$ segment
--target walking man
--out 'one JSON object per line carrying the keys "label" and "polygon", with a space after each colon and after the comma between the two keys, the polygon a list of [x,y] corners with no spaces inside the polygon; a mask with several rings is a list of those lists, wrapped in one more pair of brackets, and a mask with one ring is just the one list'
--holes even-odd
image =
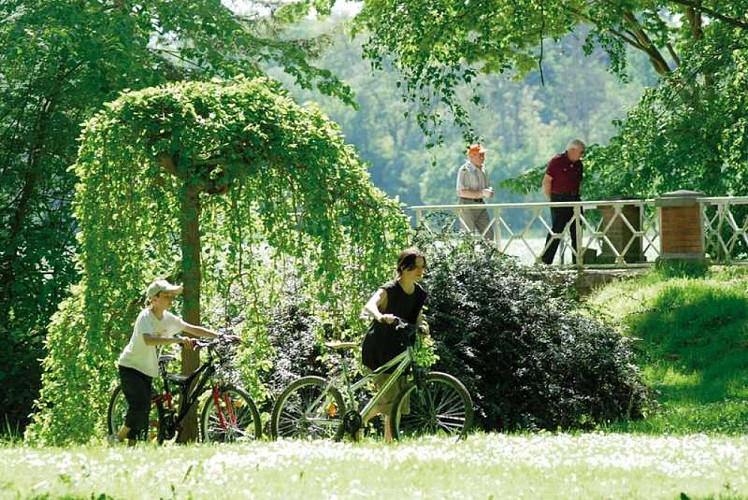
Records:
{"label": "walking man", "polygon": [[[553,157],[548,164],[542,183],[543,194],[552,202],[559,202],[580,201],[580,189],[583,176],[583,165],[581,159],[584,154],[586,146],[580,139],[574,139],[568,143],[566,151]],[[551,207],[552,233],[547,234],[546,243],[546,249],[542,256],[542,261],[546,264],[552,264],[560,241],[560,236],[568,225],[572,244],[574,251],[572,262],[576,262],[577,252],[576,224],[568,224],[574,217],[574,209],[570,207]],[[558,238],[553,238],[553,234],[559,234]]]}
{"label": "walking man", "polygon": [[[484,204],[484,199],[493,197],[494,193],[486,173],[483,168],[486,150],[480,143],[470,145],[467,151],[467,161],[459,168],[457,178],[456,189],[460,205],[469,205]],[[492,240],[494,236],[493,228],[490,223],[488,212],[484,207],[479,209],[461,209],[458,213],[464,227],[471,231],[476,231],[487,240]]]}

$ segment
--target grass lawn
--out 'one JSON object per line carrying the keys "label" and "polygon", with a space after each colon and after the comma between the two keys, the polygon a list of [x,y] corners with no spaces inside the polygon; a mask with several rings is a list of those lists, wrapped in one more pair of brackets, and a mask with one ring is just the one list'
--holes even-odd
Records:
{"label": "grass lawn", "polygon": [[597,316],[608,316],[609,320],[620,326],[624,333],[636,339],[635,346],[639,354],[638,364],[647,383],[654,391],[660,406],[643,420],[612,425],[610,430],[662,434],[718,433],[728,435],[748,435],[748,295],[745,288],[748,283],[748,268],[725,268],[712,271],[704,278],[666,278],[654,272],[638,278],[611,284],[600,289],[588,299]]}
{"label": "grass lawn", "polygon": [[698,435],[673,437],[618,434],[544,434],[523,435],[477,434],[462,442],[435,438],[388,445],[375,441],[350,443],[281,441],[235,445],[142,447],[133,448],[93,446],[64,449],[16,447],[0,448],[0,498],[56,498],[60,497],[105,498],[385,498],[649,498],[709,497],[732,498],[748,497],[748,438]]}

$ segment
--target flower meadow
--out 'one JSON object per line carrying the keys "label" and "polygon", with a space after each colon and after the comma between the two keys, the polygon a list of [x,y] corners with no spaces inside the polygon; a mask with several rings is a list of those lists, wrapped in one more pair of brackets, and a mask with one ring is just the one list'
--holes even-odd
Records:
{"label": "flower meadow", "polygon": [[546,433],[515,435],[493,434],[473,434],[463,441],[433,438],[389,444],[371,440],[355,443],[284,441],[230,445],[140,446],[133,449],[95,445],[67,449],[16,447],[0,448],[0,498],[58,497],[117,498],[372,498],[674,498],[681,496],[748,497],[748,437],[698,436],[648,436],[624,434],[560,434]]}

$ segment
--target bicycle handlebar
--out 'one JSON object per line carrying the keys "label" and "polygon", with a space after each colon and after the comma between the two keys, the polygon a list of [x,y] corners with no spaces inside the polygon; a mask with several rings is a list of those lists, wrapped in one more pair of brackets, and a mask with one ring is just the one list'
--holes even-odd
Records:
{"label": "bicycle handlebar", "polygon": [[395,329],[399,330],[401,329],[405,329],[409,327],[413,327],[413,328],[417,327],[417,325],[408,323],[408,322],[403,319],[399,317],[396,317],[396,322]]}
{"label": "bicycle handlebar", "polygon": [[211,348],[216,346],[225,345],[231,345],[240,343],[242,341],[238,337],[228,336],[222,336],[224,335],[213,338],[205,339],[204,338],[194,339],[196,348],[202,348],[206,347]]}
{"label": "bicycle handlebar", "polygon": [[174,338],[194,341],[194,345],[196,349],[206,348],[213,348],[223,346],[228,346],[242,342],[239,337],[231,336],[223,336],[223,335],[213,338],[197,338],[179,335]]}

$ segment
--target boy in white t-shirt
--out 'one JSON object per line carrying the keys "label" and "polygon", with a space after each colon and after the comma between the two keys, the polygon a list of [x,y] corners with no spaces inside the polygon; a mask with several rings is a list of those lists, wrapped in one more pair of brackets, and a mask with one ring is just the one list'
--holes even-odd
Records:
{"label": "boy in white t-shirt", "polygon": [[152,379],[158,376],[158,358],[157,347],[169,344],[180,344],[193,347],[195,342],[190,339],[174,337],[182,331],[193,336],[214,338],[220,334],[212,330],[190,324],[168,311],[175,296],[182,292],[182,286],[174,285],[165,280],[157,280],[150,284],[146,293],[146,306],[138,315],[130,341],[121,354],[117,362],[123,392],[128,403],[128,409],[124,424],[115,435],[109,438],[113,441],[123,441],[127,439],[130,446],[135,444],[137,435],[147,427],[151,403]]}

